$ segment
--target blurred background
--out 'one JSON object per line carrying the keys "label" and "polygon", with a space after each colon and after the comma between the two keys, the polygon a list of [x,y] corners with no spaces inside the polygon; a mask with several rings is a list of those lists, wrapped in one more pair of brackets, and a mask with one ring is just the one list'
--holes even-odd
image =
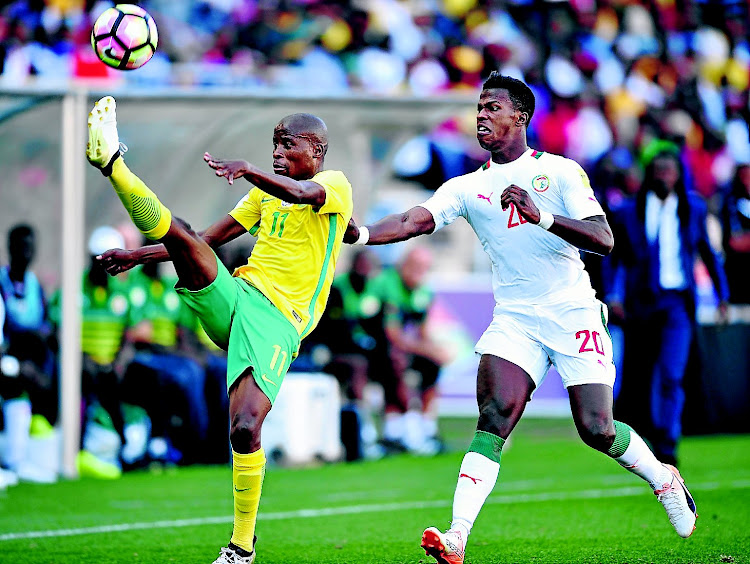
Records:
{"label": "blurred background", "polygon": [[[242,185],[228,189],[201,161],[204,150],[221,157],[240,157],[270,169],[272,129],[283,115],[302,110],[324,118],[332,137],[326,166],[344,171],[354,188],[355,218],[360,223],[405,210],[429,197],[446,179],[475,170],[489,158],[475,139],[475,106],[482,82],[493,69],[525,81],[536,94],[536,111],[529,127],[529,145],[539,150],[564,155],[581,163],[608,214],[614,213],[643,190],[644,170],[662,142],[680,157],[686,188],[705,201],[707,241],[726,266],[730,296],[719,295],[702,260],[695,260],[696,322],[685,380],[685,433],[750,432],[746,411],[750,404],[750,280],[750,139],[749,135],[750,27],[747,2],[740,0],[600,0],[556,1],[408,0],[316,1],[228,0],[140,1],[158,23],[159,47],[151,62],[133,72],[114,71],[98,61],[89,42],[93,20],[112,3],[71,0],[21,0],[4,3],[0,15],[0,234],[24,223],[33,230],[32,270],[44,294],[45,319],[37,328],[55,359],[37,363],[39,385],[47,390],[46,409],[16,407],[17,392],[4,390],[6,445],[11,417],[36,436],[47,436],[37,414],[58,431],[61,424],[56,406],[65,311],[54,299],[67,268],[71,300],[97,242],[94,230],[105,225],[117,230],[122,239],[108,239],[131,249],[141,243],[126,226],[128,218],[104,179],[84,162],[86,112],[99,95],[116,95],[121,140],[130,147],[127,163],[157,192],[164,203],[200,231],[221,217],[244,195]],[[339,383],[330,392],[343,416],[334,420],[333,448],[321,447],[326,459],[384,456],[404,449],[428,455],[445,448],[433,420],[448,415],[475,416],[473,345],[489,323],[493,304],[489,262],[467,224],[460,222],[430,237],[373,251],[366,277],[402,270],[414,248],[425,248],[418,285],[429,292],[417,322],[400,317],[405,332],[423,324],[444,354],[432,360],[439,370],[437,385],[418,364],[391,367],[398,383],[357,371],[357,365],[335,362],[347,353],[330,344],[344,331],[356,336],[361,318],[317,330],[297,362],[299,375],[331,372]],[[130,440],[122,427],[103,414],[83,413],[84,430],[99,427],[110,435],[91,438],[90,449],[120,469],[150,462],[225,462],[228,452],[220,376],[209,376],[212,365],[221,374],[221,354],[202,342],[194,321],[172,318],[181,342],[195,335],[198,343],[178,350],[200,366],[204,406],[192,386],[183,386],[184,402],[169,413],[158,434],[152,405],[123,418],[143,444],[124,462],[121,450]],[[144,323],[153,323],[125,280],[107,296],[121,292],[132,314],[119,322],[118,342],[140,354],[154,354],[154,344],[139,336]],[[133,395],[122,390],[131,365],[169,389],[180,380],[132,357],[102,360],[118,388],[117,401],[131,407]],[[568,416],[567,398],[557,378],[549,377],[528,409],[543,416]],[[608,302],[615,276],[600,257],[584,256],[600,300]],[[627,314],[618,308],[612,335],[621,370],[624,357]],[[248,234],[221,256],[228,266],[244,262],[254,243]],[[219,421],[218,428],[190,429],[191,408]],[[197,432],[215,451],[188,452],[186,435]],[[337,272],[348,273],[356,263],[350,249],[344,250]],[[386,430],[389,412],[406,416],[392,437]],[[11,263],[11,244],[0,247],[0,266]],[[397,402],[388,386],[406,386]],[[84,348],[88,320],[85,308],[82,319]],[[171,273],[167,265],[158,276],[167,281]],[[97,389],[98,404],[109,393]]]}

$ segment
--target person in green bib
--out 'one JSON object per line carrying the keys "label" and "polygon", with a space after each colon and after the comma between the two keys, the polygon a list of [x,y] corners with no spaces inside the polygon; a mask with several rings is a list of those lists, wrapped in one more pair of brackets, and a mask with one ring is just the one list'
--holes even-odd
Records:
{"label": "person in green bib", "polygon": [[[426,247],[415,247],[408,251],[397,266],[386,268],[373,280],[373,291],[382,302],[384,331],[387,341],[390,370],[379,373],[379,380],[383,385],[385,393],[385,415],[383,437],[386,445],[403,446],[409,450],[425,454],[432,454],[441,450],[442,446],[438,436],[436,405],[437,383],[440,366],[448,360],[445,352],[428,334],[426,320],[434,299],[433,293],[424,283],[432,262],[432,255]],[[412,398],[406,379],[407,371],[417,372],[419,379],[419,398]],[[412,409],[415,404],[419,404],[420,410]]]}
{"label": "person in green bib", "polygon": [[[95,420],[100,426],[112,428],[120,438],[121,444],[125,444],[124,421],[121,403],[120,381],[127,359],[133,354],[126,342],[126,331],[133,323],[132,313],[128,299],[127,288],[118,278],[109,277],[105,269],[94,257],[114,246],[123,246],[122,237],[113,227],[102,226],[93,230],[88,243],[88,249],[91,259],[90,267],[83,273],[80,296],[82,320],[81,346],[83,355],[82,376],[82,397],[87,410],[83,423],[82,438],[84,448],[93,433],[92,424]],[[103,478],[117,478],[121,473],[119,459],[101,459],[85,448],[78,455],[77,463],[79,474]],[[50,301],[50,318],[59,329],[61,318],[61,293],[58,289]]]}
{"label": "person in green bib", "polygon": [[375,290],[373,282],[378,270],[378,265],[375,257],[371,251],[363,249],[353,255],[350,270],[337,276],[334,280],[326,316],[326,322],[321,324],[317,333],[326,333],[328,337],[325,341],[333,354],[335,362],[351,365],[351,377],[345,384],[347,395],[352,398],[361,399],[364,385],[368,379],[374,379],[372,374],[380,370],[381,365],[388,355],[388,342],[384,334],[382,300]]}
{"label": "person in green bib", "polygon": [[369,406],[363,397],[366,384],[370,381],[380,381],[380,375],[392,372],[388,352],[388,342],[384,333],[382,301],[375,291],[373,281],[379,269],[376,257],[370,250],[362,249],[352,256],[350,269],[334,278],[326,310],[317,328],[306,340],[300,352],[300,360],[307,361],[303,366],[308,370],[321,370],[335,376],[340,383],[345,400],[341,415],[342,439],[348,461],[364,458],[380,458],[384,454],[382,445],[377,444],[378,435]]}
{"label": "person in green bib", "polygon": [[151,420],[152,428],[148,451],[149,458],[156,462],[179,462],[183,464],[199,461],[209,423],[208,408],[204,392],[205,370],[196,360],[190,340],[194,317],[182,303],[175,289],[176,278],[161,275],[159,263],[148,263],[130,273],[127,280],[129,301],[133,310],[133,327],[127,332],[137,351],[128,369],[124,385],[128,400],[145,408]]}

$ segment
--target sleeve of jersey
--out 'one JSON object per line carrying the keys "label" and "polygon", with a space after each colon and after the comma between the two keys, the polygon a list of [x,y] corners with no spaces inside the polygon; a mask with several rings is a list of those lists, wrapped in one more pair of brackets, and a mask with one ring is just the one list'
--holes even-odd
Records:
{"label": "sleeve of jersey", "polygon": [[259,197],[260,191],[256,188],[252,188],[236,205],[228,214],[243,226],[246,230],[251,231],[260,220],[260,204]]}
{"label": "sleeve of jersey", "polygon": [[428,210],[433,217],[435,224],[435,231],[455,221],[458,217],[465,216],[465,210],[464,201],[456,183],[454,180],[449,180],[438,189],[433,196],[419,206]]}
{"label": "sleeve of jersey", "polygon": [[351,217],[353,208],[352,197],[352,188],[346,176],[340,171],[330,170],[326,170],[316,174],[311,180],[321,185],[326,190],[326,201],[318,210],[318,214],[340,214],[348,218]]}
{"label": "sleeve of jersey", "polygon": [[571,219],[583,219],[589,217],[600,215],[605,215],[603,210],[596,198],[586,173],[578,164],[571,160],[567,160],[565,166],[561,172],[560,185],[562,198]]}

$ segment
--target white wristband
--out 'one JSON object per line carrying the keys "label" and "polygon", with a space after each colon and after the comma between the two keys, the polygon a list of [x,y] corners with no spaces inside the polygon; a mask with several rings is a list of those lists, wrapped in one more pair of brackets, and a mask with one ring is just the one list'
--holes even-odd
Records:
{"label": "white wristband", "polygon": [[359,236],[357,240],[352,244],[357,245],[366,245],[369,240],[369,229],[365,226],[359,226]]}
{"label": "white wristband", "polygon": [[554,217],[551,213],[544,211],[540,211],[540,219],[537,225],[543,229],[548,230],[553,225],[554,221]]}

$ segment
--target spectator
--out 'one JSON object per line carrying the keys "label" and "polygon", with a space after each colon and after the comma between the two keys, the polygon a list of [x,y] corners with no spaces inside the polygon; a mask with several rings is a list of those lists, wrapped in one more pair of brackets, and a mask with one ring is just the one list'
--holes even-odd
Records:
{"label": "spectator", "polygon": [[[193,317],[182,304],[174,288],[176,280],[159,274],[159,263],[149,263],[130,273],[127,282],[129,299],[132,310],[133,326],[128,329],[128,340],[133,343],[137,351],[127,370],[123,391],[128,401],[144,407],[150,417],[152,427],[149,454],[152,460],[160,462],[194,462],[199,458],[208,427],[208,410],[204,393],[205,371],[195,358],[195,348],[190,346],[187,333],[194,327]],[[180,426],[170,425],[170,421],[181,421]]]}
{"label": "spectator", "polygon": [[[645,422],[645,435],[652,443],[655,455],[663,462],[676,464],[684,396],[682,381],[688,359],[695,315],[696,299],[695,260],[699,256],[707,266],[720,301],[720,312],[726,314],[727,284],[721,260],[710,246],[706,230],[706,205],[699,196],[687,191],[678,147],[671,143],[655,140],[644,152],[647,156],[643,188],[633,201],[625,201],[613,214],[613,229],[617,243],[611,259],[616,273],[624,277],[624,296],[609,292],[608,300],[616,310],[622,304],[625,317],[625,353],[622,389],[616,405],[623,419],[639,426]],[[644,400],[648,405],[648,421],[637,420],[643,412]]]}
{"label": "spectator", "polygon": [[[425,285],[425,278],[432,264],[432,255],[425,247],[416,247],[408,252],[397,267],[385,269],[374,282],[375,291],[383,303],[385,333],[391,365],[380,377],[385,393],[385,417],[383,433],[384,442],[388,445],[401,446],[413,451],[428,454],[436,453],[443,448],[438,436],[436,403],[438,374],[441,365],[447,361],[445,353],[429,336],[426,321],[434,295]],[[419,376],[419,398],[412,402],[407,379],[410,373]],[[411,410],[416,402],[421,410]]]}
{"label": "spectator", "polygon": [[346,450],[347,461],[362,458],[380,458],[383,454],[383,448],[376,443],[377,435],[370,408],[364,397],[365,386],[369,381],[380,382],[383,374],[391,374],[393,370],[389,357],[389,349],[384,330],[382,301],[376,292],[374,279],[378,265],[374,253],[366,248],[355,252],[350,270],[337,276],[334,280],[326,311],[315,331],[309,336],[297,362],[309,356],[316,369],[321,369],[336,376],[341,384],[345,401],[342,413],[342,441]]}
{"label": "spectator", "polygon": [[750,304],[750,165],[744,164],[737,168],[730,192],[726,198],[722,211],[723,244],[726,260],[725,266],[729,288],[729,302],[735,304]]}
{"label": "spectator", "polygon": [[[88,242],[90,266],[84,273],[81,287],[82,317],[82,335],[81,344],[83,356],[82,383],[82,397],[85,408],[82,435],[83,448],[77,459],[78,470],[81,475],[108,479],[117,478],[121,475],[120,448],[125,444],[124,423],[121,401],[120,379],[133,352],[129,346],[125,346],[126,329],[132,325],[132,314],[127,295],[127,287],[115,278],[111,278],[96,257],[110,248],[122,248],[124,244],[121,236],[113,227],[101,226],[93,231]],[[59,290],[51,300],[50,309],[51,317],[58,327],[60,322],[61,296]]]}
{"label": "spectator", "polygon": [[27,394],[31,400],[33,419],[45,418],[46,422],[39,420],[36,424],[48,427],[56,422],[58,405],[57,388],[57,372],[53,349],[55,345],[51,338],[51,325],[48,318],[47,306],[43,290],[35,274],[29,268],[35,254],[35,232],[29,225],[18,224],[9,231],[8,238],[9,265],[0,269],[0,291],[6,307],[5,333],[9,352],[21,362],[22,388],[19,392]]}
{"label": "spectator", "polygon": [[12,357],[15,368],[6,370],[0,380],[0,395],[4,398],[3,411],[6,439],[5,464],[23,480],[48,483],[57,480],[54,472],[40,468],[29,460],[31,444],[29,440],[33,432],[41,435],[52,432],[51,422],[55,421],[57,414],[57,384],[55,358],[49,344],[51,328],[47,318],[47,310],[42,288],[33,272],[29,270],[35,251],[34,231],[29,225],[20,224],[10,229],[8,237],[10,265],[0,268],[0,294],[5,306],[5,316],[4,329],[8,362]]}

